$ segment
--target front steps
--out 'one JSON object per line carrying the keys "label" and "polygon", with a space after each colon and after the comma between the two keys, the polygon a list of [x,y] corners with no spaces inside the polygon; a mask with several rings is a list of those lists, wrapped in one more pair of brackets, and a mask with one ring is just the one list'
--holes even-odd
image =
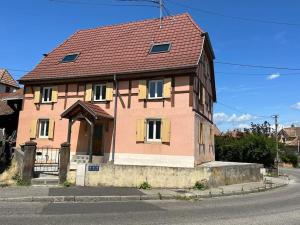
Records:
{"label": "front steps", "polygon": [[83,163],[88,163],[89,161],[89,155],[72,155],[71,162],[72,163],[78,163],[76,164]]}
{"label": "front steps", "polygon": [[40,173],[39,172],[38,177],[32,179],[31,181],[31,185],[36,186],[58,186],[59,184],[59,180],[58,173],[48,174],[44,173]]}

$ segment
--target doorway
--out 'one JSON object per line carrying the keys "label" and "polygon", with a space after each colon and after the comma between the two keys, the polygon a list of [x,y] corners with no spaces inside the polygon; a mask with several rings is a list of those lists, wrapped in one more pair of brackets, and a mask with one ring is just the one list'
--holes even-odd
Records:
{"label": "doorway", "polygon": [[93,143],[93,155],[102,156],[104,155],[103,148],[103,124],[99,123],[100,124],[96,123],[94,128]]}

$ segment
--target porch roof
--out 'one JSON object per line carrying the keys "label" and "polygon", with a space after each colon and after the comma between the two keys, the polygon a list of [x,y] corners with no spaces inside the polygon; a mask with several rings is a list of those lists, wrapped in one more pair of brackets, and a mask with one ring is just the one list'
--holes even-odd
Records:
{"label": "porch roof", "polygon": [[61,114],[61,117],[64,118],[72,118],[78,114],[78,113],[83,112],[87,113],[89,115],[94,119],[100,119],[102,118],[113,119],[113,117],[105,111],[99,106],[91,103],[90,102],[86,102],[79,100],[76,102]]}

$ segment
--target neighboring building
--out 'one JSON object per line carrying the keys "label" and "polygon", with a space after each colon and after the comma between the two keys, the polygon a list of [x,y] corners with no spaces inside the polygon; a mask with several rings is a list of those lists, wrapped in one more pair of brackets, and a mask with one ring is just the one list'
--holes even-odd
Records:
{"label": "neighboring building", "polygon": [[292,127],[284,128],[279,131],[278,135],[279,139],[280,142],[285,144],[286,148],[290,150],[295,151],[299,153],[300,141],[300,127],[297,127],[293,125],[290,126]]}
{"label": "neighboring building", "polygon": [[59,147],[61,143],[67,141],[71,143],[71,156],[91,155],[92,162],[106,162],[113,159],[115,164],[184,167],[191,167],[215,159],[214,147],[213,104],[216,100],[216,95],[213,60],[214,56],[209,37],[187,14],[164,18],[160,27],[160,19],[154,19],[78,31],[47,55],[34,69],[19,80],[24,85],[25,93],[18,131],[17,144],[22,144],[30,139],[36,141],[38,146]]}
{"label": "neighboring building", "polygon": [[0,69],[0,129],[5,129],[5,132],[8,136],[15,132],[16,132],[18,124],[19,112],[21,108],[23,95],[23,91],[19,86],[16,80],[14,80],[10,73],[5,69]]}
{"label": "neighboring building", "polygon": [[6,93],[15,92],[19,87],[18,83],[14,80],[10,73],[5,69],[0,69],[0,93]]}
{"label": "neighboring building", "polygon": [[5,129],[6,136],[10,136],[11,135],[17,131],[19,116],[19,111],[20,111],[22,107],[23,93],[23,89],[19,89],[14,92],[6,93],[0,93],[0,129]]}

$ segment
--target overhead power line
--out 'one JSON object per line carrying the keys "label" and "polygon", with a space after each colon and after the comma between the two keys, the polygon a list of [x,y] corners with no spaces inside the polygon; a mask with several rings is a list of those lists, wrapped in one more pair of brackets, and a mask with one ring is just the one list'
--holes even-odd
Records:
{"label": "overhead power line", "polygon": [[176,2],[178,1],[172,0],[168,0],[168,2],[174,5],[175,5],[189,9],[205,14],[213,15],[216,16],[221,17],[238,20],[243,21],[245,21],[257,23],[272,24],[279,25],[296,26],[300,26],[300,23],[292,23],[280,21],[271,20],[267,20],[254,18],[246,17],[234,16],[221,13],[204,9],[194,7],[184,4]]}
{"label": "overhead power line", "polygon": [[[223,72],[215,72],[215,75],[220,75],[231,76],[248,77],[266,77],[270,76],[277,73],[274,72],[273,74],[272,72],[268,73],[255,74],[249,73],[239,73]],[[300,75],[300,73],[279,73],[277,74],[281,77],[284,76],[282,77],[291,76],[295,76]]]}
{"label": "overhead power line", "polygon": [[215,61],[216,64],[221,64],[233,66],[249,67],[256,68],[269,69],[286,70],[296,71],[300,71],[300,68],[291,68],[287,67],[271,66],[261,65],[247,64],[243,64],[228,62],[219,61]]}
{"label": "overhead power line", "polygon": [[271,116],[257,115],[251,114],[252,113],[242,111],[238,109],[237,108],[224,103],[217,101],[217,104],[219,104],[227,108],[239,113],[244,114],[250,114],[255,117],[258,119],[261,118],[261,119],[264,118],[271,118]]}
{"label": "overhead power line", "polygon": [[[227,71],[226,72],[224,71],[215,71],[215,74],[219,74],[232,75],[249,76],[267,76],[272,74],[272,72],[266,73],[268,72],[262,73],[243,73],[237,72],[239,73]],[[280,73],[281,76],[294,75],[300,75],[300,72],[296,73]]]}
{"label": "overhead power line", "polygon": [[[75,5],[84,5],[101,6],[123,6],[128,7],[132,6],[141,7],[153,7],[157,8],[159,6],[152,4],[144,4],[146,3],[140,4],[129,4],[111,3],[89,2],[85,1],[71,0],[49,0],[50,2],[59,3]],[[151,3],[150,1],[149,3]]]}

